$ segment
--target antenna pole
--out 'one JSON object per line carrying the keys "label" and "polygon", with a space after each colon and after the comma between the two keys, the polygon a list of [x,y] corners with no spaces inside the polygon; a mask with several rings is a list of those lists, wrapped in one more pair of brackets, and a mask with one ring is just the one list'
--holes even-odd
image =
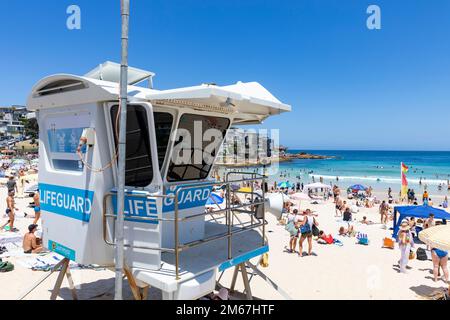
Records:
{"label": "antenna pole", "polygon": [[127,106],[128,58],[128,35],[130,4],[130,0],[121,0],[121,34],[121,60],[120,83],[120,124],[118,148],[118,172],[117,203],[116,237],[115,268],[115,300],[122,300],[122,277],[124,266],[124,213],[125,187],[126,143]]}

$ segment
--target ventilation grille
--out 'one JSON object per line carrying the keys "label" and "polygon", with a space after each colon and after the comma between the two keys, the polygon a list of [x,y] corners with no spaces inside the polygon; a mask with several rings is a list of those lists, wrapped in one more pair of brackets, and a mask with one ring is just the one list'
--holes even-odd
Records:
{"label": "ventilation grille", "polygon": [[77,80],[61,80],[50,83],[36,91],[36,95],[39,96],[44,96],[61,93],[83,89],[87,87],[86,84],[81,81]]}

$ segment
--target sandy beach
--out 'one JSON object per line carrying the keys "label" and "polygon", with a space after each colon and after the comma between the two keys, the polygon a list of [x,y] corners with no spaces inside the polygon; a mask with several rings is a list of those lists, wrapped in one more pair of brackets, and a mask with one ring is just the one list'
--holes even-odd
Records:
{"label": "sandy beach", "polygon": [[[382,238],[391,236],[391,231],[382,228],[377,206],[372,208],[362,208],[352,217],[358,221],[364,216],[376,223],[372,225],[363,225],[357,222],[352,223],[356,230],[368,234],[370,242],[368,246],[358,245],[355,238],[337,236],[343,243],[343,246],[319,244],[313,241],[313,255],[301,257],[296,253],[292,254],[286,252],[289,236],[283,225],[279,225],[277,220],[271,215],[267,214],[268,224],[266,229],[270,247],[268,268],[259,268],[294,299],[423,299],[434,291],[446,287],[443,281],[433,282],[431,273],[432,261],[410,260],[411,269],[407,275],[399,273],[397,264],[400,254],[398,248],[393,250],[382,248]],[[78,292],[79,299],[112,299],[114,292],[114,272],[103,268],[94,269],[74,269],[72,273]],[[0,273],[0,281],[3,287],[9,289],[0,291],[0,299],[16,299],[47,272],[42,271],[33,271],[23,265],[23,261],[30,258],[22,255],[5,259],[15,264],[15,270],[8,273]],[[332,199],[322,204],[311,204],[307,201],[302,201],[300,206],[303,210],[309,208],[316,214],[320,229],[336,237],[338,228],[343,225],[342,218],[336,218]],[[34,215],[33,209],[28,206],[32,198],[17,198],[16,202],[19,209],[16,226],[20,229],[19,235],[24,234]],[[260,277],[255,275],[251,280],[252,292],[255,298],[264,299],[284,299],[284,297],[274,290]],[[57,277],[55,272],[25,299],[48,299]],[[73,299],[65,279],[58,299]],[[226,269],[220,283],[226,287],[230,286],[233,269]],[[6,206],[6,187],[0,187],[0,211],[4,213]],[[128,283],[124,280],[124,298],[133,299]],[[152,288],[149,293],[149,299],[160,299],[162,294]],[[242,292],[244,288],[239,276],[236,289]],[[26,218],[22,217],[24,211],[30,215]]]}

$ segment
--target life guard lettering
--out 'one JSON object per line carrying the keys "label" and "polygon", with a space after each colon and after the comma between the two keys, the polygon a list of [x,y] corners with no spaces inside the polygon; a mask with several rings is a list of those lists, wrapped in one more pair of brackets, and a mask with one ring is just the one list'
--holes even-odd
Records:
{"label": "life guard lettering", "polygon": [[[130,221],[143,223],[158,224],[157,208],[155,199],[138,197],[126,194],[125,198],[124,209],[125,220]],[[112,201],[114,209],[115,214],[117,214],[117,197],[115,193],[112,197]],[[149,218],[147,219],[139,219],[141,218]],[[149,219],[153,218],[154,220]]]}
{"label": "life guard lettering", "polygon": [[89,222],[92,208],[92,204],[94,193],[93,191],[72,188],[46,184],[39,184],[40,201],[42,210],[85,222]]}
{"label": "life guard lettering", "polygon": [[[200,186],[190,189],[186,188],[181,190],[178,194],[178,209],[185,209],[197,207],[204,206],[210,195],[211,194],[212,186]],[[174,211],[174,198],[166,197],[164,200],[164,206],[163,211],[166,212]],[[177,190],[182,187],[172,187],[166,191],[166,195],[175,195]]]}

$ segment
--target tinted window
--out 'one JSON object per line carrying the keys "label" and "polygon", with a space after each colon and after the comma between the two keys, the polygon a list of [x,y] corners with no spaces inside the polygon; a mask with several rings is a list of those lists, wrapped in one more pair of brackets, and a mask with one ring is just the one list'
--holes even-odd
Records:
{"label": "tinted window", "polygon": [[[143,106],[129,105],[127,108],[127,124],[126,147],[126,159],[125,182],[126,186],[143,187],[148,186],[151,182],[153,178],[153,171],[151,159],[151,152],[149,136],[149,128],[147,118],[147,111]],[[111,107],[111,117],[113,126],[115,142],[117,148],[116,120],[118,109],[118,105]]]}
{"label": "tinted window", "polygon": [[[198,180],[207,178],[213,164],[212,160],[216,155],[223,140],[230,123],[229,119],[202,115],[184,114],[181,118],[177,130],[177,134],[175,138],[174,149],[167,176],[167,180],[171,182],[176,181]],[[215,138],[210,138],[212,134]]]}
{"label": "tinted window", "polygon": [[154,117],[156,137],[157,142],[158,156],[158,160],[160,169],[162,169],[165,157],[169,142],[172,127],[173,123],[173,117],[170,113],[160,112],[154,112]]}

